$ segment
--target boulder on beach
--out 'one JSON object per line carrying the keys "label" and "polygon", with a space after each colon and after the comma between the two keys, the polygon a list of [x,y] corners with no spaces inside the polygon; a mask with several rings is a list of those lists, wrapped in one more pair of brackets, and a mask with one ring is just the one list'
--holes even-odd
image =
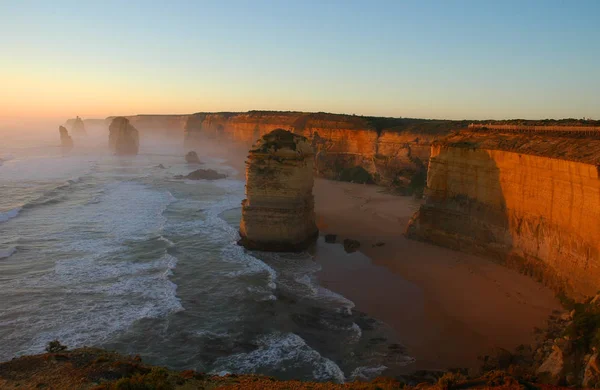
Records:
{"label": "boulder on beach", "polygon": [[185,156],[185,161],[189,164],[200,164],[201,162],[196,152],[194,151],[189,151]]}
{"label": "boulder on beach", "polygon": [[109,148],[117,155],[137,155],[139,150],[139,137],[138,130],[130,124],[128,119],[123,117],[115,117],[112,121],[109,127]]}
{"label": "boulder on beach", "polygon": [[356,251],[360,248],[360,242],[356,240],[352,239],[344,239],[343,243],[345,251],[348,253],[352,253]]}
{"label": "boulder on beach", "polygon": [[187,175],[179,175],[174,177],[177,179],[200,180],[214,180],[223,179],[227,177],[227,175],[223,174],[211,169],[199,169],[192,172]]}
{"label": "boulder on beach", "polygon": [[59,126],[59,131],[61,143],[61,148],[62,146],[63,151],[70,151],[73,147],[73,141],[71,136],[69,136],[67,129],[63,126]]}

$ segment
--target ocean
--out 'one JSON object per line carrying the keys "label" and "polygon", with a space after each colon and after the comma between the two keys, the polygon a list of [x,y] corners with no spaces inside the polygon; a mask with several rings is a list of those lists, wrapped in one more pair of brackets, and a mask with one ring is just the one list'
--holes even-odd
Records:
{"label": "ocean", "polygon": [[[57,339],[67,347],[97,346],[128,354],[138,354],[148,363],[212,373],[258,373],[280,378],[340,382],[392,374],[412,361],[386,325],[355,310],[353,302],[319,285],[317,276],[320,266],[309,252],[284,254],[247,251],[236,244],[245,182],[234,178],[212,181],[174,179],[199,167],[184,163],[185,151],[180,141],[142,142],[140,156],[122,157],[110,155],[104,138],[75,139],[76,149],[64,156],[58,144],[58,132],[55,139],[10,139],[0,146],[0,343],[0,361],[27,354],[42,353],[48,342]],[[202,156],[203,166],[236,177],[236,171],[224,158]]]}

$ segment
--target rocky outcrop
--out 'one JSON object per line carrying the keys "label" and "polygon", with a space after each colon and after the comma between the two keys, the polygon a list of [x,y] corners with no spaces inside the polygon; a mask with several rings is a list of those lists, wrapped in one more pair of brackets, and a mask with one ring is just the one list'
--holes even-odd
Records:
{"label": "rocky outcrop", "polygon": [[69,136],[67,129],[63,126],[59,126],[59,131],[62,149],[66,152],[70,151],[73,147],[73,141],[71,136]]}
{"label": "rocky outcrop", "polygon": [[137,155],[139,150],[139,139],[138,130],[128,122],[130,121],[123,117],[115,117],[112,121],[109,127],[109,148],[117,155]]}
{"label": "rocky outcrop", "polygon": [[227,177],[227,175],[218,172],[214,170],[208,169],[199,169],[194,171],[189,174],[184,176],[182,175],[175,176],[176,179],[201,180],[214,180],[223,179]]}
{"label": "rocky outcrop", "polygon": [[71,133],[76,137],[83,136],[87,136],[87,134],[83,120],[79,117],[77,116],[74,120],[71,129]]}
{"label": "rocky outcrop", "polygon": [[242,203],[242,218],[240,226],[241,239],[239,243],[247,248],[268,251],[298,251],[306,249],[319,236],[315,221],[313,187],[313,162],[314,156],[313,149],[306,138],[282,129],[277,129],[261,137],[249,152],[246,163],[246,198]]}
{"label": "rocky outcrop", "polygon": [[201,162],[196,152],[194,151],[189,151],[185,156],[185,161],[189,164],[200,164]]}
{"label": "rocky outcrop", "polygon": [[462,133],[437,142],[432,146],[426,189],[426,201],[412,220],[407,230],[407,236],[452,248],[491,256],[579,299],[595,293],[600,287],[600,156],[600,139],[569,139],[548,137],[474,134]]}

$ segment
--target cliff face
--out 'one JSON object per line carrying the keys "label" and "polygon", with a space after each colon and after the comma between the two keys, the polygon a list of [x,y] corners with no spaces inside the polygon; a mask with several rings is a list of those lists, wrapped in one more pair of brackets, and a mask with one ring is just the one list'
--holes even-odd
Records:
{"label": "cliff face", "polygon": [[137,155],[139,148],[139,139],[138,130],[129,123],[128,119],[121,117],[115,117],[112,121],[109,127],[109,147],[116,155]]}
{"label": "cliff face", "polygon": [[507,135],[473,135],[466,133],[438,142],[432,147],[426,189],[426,202],[414,217],[407,230],[408,236],[460,250],[490,255],[522,270],[575,297],[595,294],[600,287],[600,182],[598,160],[600,152],[600,141],[589,139],[543,139],[527,135],[523,140]]}
{"label": "cliff face", "polygon": [[461,122],[365,117],[333,114],[292,112],[250,112],[246,113],[200,113],[189,116],[184,126],[185,142],[191,148],[208,140],[224,141],[247,147],[263,135],[277,128],[282,128],[305,137],[314,145],[316,170],[319,175],[329,178],[338,179],[346,169],[360,166],[364,168],[372,175],[375,182],[382,184],[402,184],[410,181],[414,175],[424,172],[429,155],[431,142],[455,129],[467,126]]}
{"label": "cliff face", "polygon": [[318,232],[315,222],[313,188],[313,150],[305,137],[296,135],[282,129],[277,129],[263,136],[253,147],[246,162],[246,198],[242,203],[242,218],[240,226],[241,244],[250,249],[274,251],[296,251],[305,249],[316,239]]}
{"label": "cliff face", "polygon": [[61,143],[61,148],[62,146],[63,151],[70,151],[73,147],[73,141],[71,137],[69,135],[67,129],[63,126],[59,126],[59,131]]}

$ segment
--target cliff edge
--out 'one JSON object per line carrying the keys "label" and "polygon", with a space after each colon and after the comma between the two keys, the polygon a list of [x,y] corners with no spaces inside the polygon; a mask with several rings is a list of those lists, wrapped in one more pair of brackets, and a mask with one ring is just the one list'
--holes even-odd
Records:
{"label": "cliff edge", "polygon": [[528,134],[492,134],[469,132],[462,132],[434,142],[431,149],[424,204],[411,220],[406,232],[409,237],[456,249],[490,256],[530,275],[556,289],[578,299],[595,294],[600,288],[600,174],[600,140],[591,138],[545,137]]}

